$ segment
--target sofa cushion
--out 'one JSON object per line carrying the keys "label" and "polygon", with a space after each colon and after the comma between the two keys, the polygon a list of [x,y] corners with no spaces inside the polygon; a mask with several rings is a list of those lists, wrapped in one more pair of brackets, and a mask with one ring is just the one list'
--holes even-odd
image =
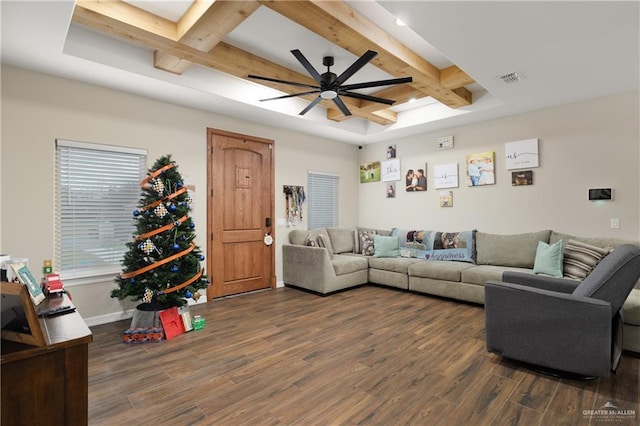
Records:
{"label": "sofa cushion", "polygon": [[306,238],[308,237],[312,239],[317,240],[318,235],[322,234],[328,236],[327,232],[325,228],[317,228],[319,229],[307,230],[291,230],[289,233],[289,240],[291,244],[296,245],[305,245]]}
{"label": "sofa cushion", "polygon": [[533,268],[538,241],[549,242],[550,230],[536,232],[508,235],[491,234],[477,231],[476,236],[476,264],[481,265],[492,265],[525,268]]}
{"label": "sofa cushion", "polygon": [[475,265],[461,271],[461,282],[473,284],[482,285],[487,281],[501,281],[503,272],[507,271],[511,271],[527,273],[533,273],[532,269],[524,268],[509,267],[489,265]]}
{"label": "sofa cushion", "polygon": [[553,244],[548,244],[539,240],[537,247],[533,270],[534,274],[543,274],[558,278],[563,277],[563,241],[561,240]]}
{"label": "sofa cushion", "polygon": [[609,252],[609,250],[576,240],[570,240],[565,244],[564,251],[563,273],[565,277],[575,279],[582,280],[588,276],[595,267]]}
{"label": "sofa cushion", "polygon": [[331,262],[335,272],[338,276],[363,270],[366,270],[368,267],[368,263],[366,258],[349,255],[338,255],[333,256]]}
{"label": "sofa cushion", "polygon": [[399,242],[398,237],[392,236],[388,236],[374,235],[374,257],[386,257],[400,257],[399,246]]}
{"label": "sofa cushion", "polygon": [[574,240],[582,242],[606,249],[611,248],[616,248],[623,244],[629,244],[640,245],[640,241],[629,240],[617,238],[581,237],[575,236],[568,234],[552,231],[549,240],[550,243],[554,243],[561,239],[567,242],[570,240]]}
{"label": "sofa cushion", "polygon": [[422,261],[411,264],[408,271],[409,275],[419,277],[435,279],[448,281],[461,282],[462,271],[473,266],[472,264],[462,262],[450,261]]}
{"label": "sofa cushion", "polygon": [[627,299],[623,307],[623,315],[625,323],[640,326],[640,289],[633,289]]}
{"label": "sofa cushion", "polygon": [[421,263],[425,262],[418,259],[399,258],[401,257],[391,258],[379,258],[373,257],[368,259],[369,261],[369,268],[374,269],[383,270],[405,274],[408,274],[408,269],[410,265],[417,263]]}
{"label": "sofa cushion", "polygon": [[353,248],[354,244],[353,237],[354,228],[327,228],[326,230],[330,238],[333,249],[336,254],[349,252],[353,252]]}
{"label": "sofa cushion", "polygon": [[323,234],[319,234],[316,240],[318,246],[327,249],[327,250],[331,259],[334,255],[334,251],[332,247],[331,241],[328,236]]}

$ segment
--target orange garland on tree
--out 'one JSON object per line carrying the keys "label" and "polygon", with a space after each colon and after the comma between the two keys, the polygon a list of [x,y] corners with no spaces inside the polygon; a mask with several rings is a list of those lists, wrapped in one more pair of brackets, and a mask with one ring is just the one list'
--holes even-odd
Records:
{"label": "orange garland on tree", "polygon": [[125,279],[134,277],[143,273],[151,270],[163,265],[187,254],[195,249],[195,244],[192,242],[188,248],[180,252],[161,260],[132,272],[126,273],[122,273],[120,276]]}

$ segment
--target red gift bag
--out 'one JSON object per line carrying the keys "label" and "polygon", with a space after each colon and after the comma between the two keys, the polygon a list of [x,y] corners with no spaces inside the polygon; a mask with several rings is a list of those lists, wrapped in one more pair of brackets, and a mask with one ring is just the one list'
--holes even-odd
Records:
{"label": "red gift bag", "polygon": [[169,309],[164,310],[159,313],[159,316],[162,323],[166,339],[169,340],[174,337],[185,332],[184,326],[177,307],[174,307]]}

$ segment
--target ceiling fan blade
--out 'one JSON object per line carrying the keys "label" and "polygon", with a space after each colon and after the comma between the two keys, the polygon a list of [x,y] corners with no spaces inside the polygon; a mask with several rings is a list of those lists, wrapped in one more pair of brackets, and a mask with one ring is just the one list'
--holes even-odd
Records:
{"label": "ceiling fan blade", "polygon": [[364,88],[378,87],[382,86],[398,84],[407,83],[412,83],[412,77],[404,77],[402,78],[390,79],[386,80],[382,80],[369,82],[357,83],[348,85],[344,85],[339,88],[342,90],[352,90]]}
{"label": "ceiling fan blade", "polygon": [[316,90],[298,93],[292,94],[276,97],[264,99],[259,100],[262,101],[268,101],[282,99],[290,98],[300,96],[302,96],[315,93],[320,93],[320,89],[316,89]]}
{"label": "ceiling fan blade", "polygon": [[317,96],[310,104],[299,113],[299,115],[303,115],[307,113],[310,110],[317,104],[322,100],[321,96]]}
{"label": "ceiling fan blade", "polygon": [[359,70],[378,54],[376,51],[368,50],[346,70],[336,78],[336,84],[340,85],[350,78],[354,74]]}
{"label": "ceiling fan blade", "polygon": [[345,116],[349,116],[353,115],[351,113],[344,103],[339,97],[335,97],[334,99],[333,97],[333,102],[335,103]]}
{"label": "ceiling fan blade", "polygon": [[251,74],[246,77],[253,79],[268,81],[283,84],[292,85],[300,87],[319,89],[319,87],[303,83],[294,82],[277,79],[268,77],[253,75],[252,76]]}
{"label": "ceiling fan blade", "polygon": [[316,82],[321,83],[321,76],[315,68],[311,64],[301,52],[299,49],[295,49],[290,51],[313,78]]}
{"label": "ceiling fan blade", "polygon": [[397,101],[367,95],[353,92],[347,92],[340,90],[339,95],[368,101],[385,104],[392,105]]}

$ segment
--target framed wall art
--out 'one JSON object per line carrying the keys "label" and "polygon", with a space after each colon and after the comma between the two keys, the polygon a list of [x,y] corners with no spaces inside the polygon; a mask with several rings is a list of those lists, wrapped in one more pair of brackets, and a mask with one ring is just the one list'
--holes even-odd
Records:
{"label": "framed wall art", "polygon": [[397,181],[401,180],[400,164],[400,160],[396,158],[381,162],[381,173],[383,182],[393,181]]}
{"label": "framed wall art", "polygon": [[530,139],[506,143],[505,144],[505,164],[507,170],[539,167],[538,138]]}
{"label": "framed wall art", "polygon": [[408,169],[405,178],[405,186],[407,192],[419,192],[427,190],[427,183],[426,172],[427,168],[425,163],[424,168],[412,168]]}
{"label": "framed wall art", "polygon": [[434,188],[439,189],[452,188],[456,188],[459,186],[458,171],[458,163],[452,163],[439,165],[434,166]]}
{"label": "framed wall art", "polygon": [[494,162],[495,156],[495,151],[487,151],[479,153],[466,155],[467,179],[468,186],[476,187],[475,186],[491,185],[495,184]]}
{"label": "framed wall art", "polygon": [[369,163],[360,165],[360,183],[377,182],[381,180],[381,166],[380,162],[373,162]]}

